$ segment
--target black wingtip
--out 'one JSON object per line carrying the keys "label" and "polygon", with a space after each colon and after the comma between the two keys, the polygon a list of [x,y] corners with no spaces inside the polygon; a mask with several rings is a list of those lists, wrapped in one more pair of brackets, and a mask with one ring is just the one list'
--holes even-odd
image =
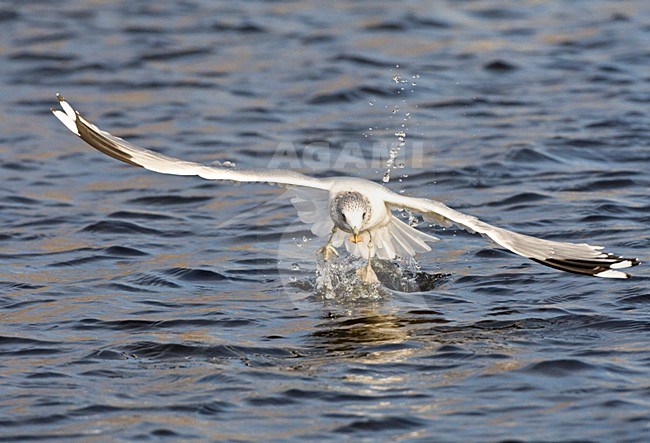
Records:
{"label": "black wingtip", "polygon": [[143,166],[133,161],[133,157],[116,146],[114,142],[100,131],[95,130],[95,129],[87,124],[88,122],[77,112],[78,117],[77,122],[77,126],[79,130],[80,136],[86,143],[103,153],[118,160],[131,165],[139,167],[143,167]]}
{"label": "black wingtip", "polygon": [[552,258],[542,259],[531,258],[533,261],[552,268],[575,274],[594,276],[604,278],[625,279],[630,278],[630,275],[620,270],[639,265],[641,262],[635,258],[627,258],[611,255],[601,259],[588,260],[574,259],[556,259]]}

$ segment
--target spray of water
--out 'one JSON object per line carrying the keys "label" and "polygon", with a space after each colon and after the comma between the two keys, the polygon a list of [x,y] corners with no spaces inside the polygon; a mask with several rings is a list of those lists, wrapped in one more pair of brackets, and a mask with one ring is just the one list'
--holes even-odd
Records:
{"label": "spray of water", "polygon": [[398,260],[373,260],[373,267],[381,284],[369,284],[363,283],[356,273],[357,269],[366,264],[365,259],[357,258],[350,256],[336,258],[326,261],[319,259],[317,263],[315,290],[316,295],[324,299],[346,302],[351,302],[365,300],[383,300],[391,297],[392,291],[396,291],[408,293],[429,291],[436,288],[445,281],[447,274],[429,273],[421,271],[419,263],[411,257]]}
{"label": "spray of water", "polygon": [[[388,158],[386,162],[386,169],[382,177],[383,183],[388,183],[391,179],[392,170],[404,168],[404,162],[396,162],[401,150],[405,146],[409,121],[411,117],[411,113],[399,107],[403,105],[405,109],[408,107],[407,98],[403,96],[402,101],[402,105],[393,105],[390,118],[397,116],[401,117],[401,122],[398,129],[394,129],[393,135],[397,138],[397,143],[391,143]],[[392,76],[392,81],[398,85],[397,94],[413,93],[416,85],[415,79],[419,78],[419,75],[413,75],[410,84],[411,88],[408,89],[409,80],[404,79],[401,75],[397,74]],[[400,65],[396,65],[397,70]]]}

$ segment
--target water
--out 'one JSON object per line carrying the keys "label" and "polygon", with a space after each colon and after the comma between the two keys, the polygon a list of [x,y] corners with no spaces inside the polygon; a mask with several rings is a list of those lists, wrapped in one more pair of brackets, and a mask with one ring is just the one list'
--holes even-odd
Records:
{"label": "water", "polygon": [[215,2],[191,0],[172,4],[137,1],[95,2],[6,1],[0,4],[0,166],[2,173],[0,188],[0,436],[3,441],[46,439],[71,441],[312,439],[317,440],[499,441],[508,440],[645,441],[650,435],[650,275],[646,264],[634,269],[630,281],[610,281],[563,274],[516,257],[461,231],[421,228],[443,239],[416,264],[384,264],[384,278],[405,273],[373,297],[319,296],[315,252],[321,244],[299,223],[282,190],[261,185],[235,186],[156,174],[123,165],[84,146],[49,113],[58,91],[104,128],[140,144],[179,157],[205,162],[232,161],[240,167],[295,166],[319,176],[350,173],[381,182],[398,131],[406,134],[386,185],[397,192],[434,197],[495,224],[551,239],[588,241],[647,262],[650,182],[648,49],[650,8],[645,1],[505,2],[340,2],[326,8],[316,2]]}

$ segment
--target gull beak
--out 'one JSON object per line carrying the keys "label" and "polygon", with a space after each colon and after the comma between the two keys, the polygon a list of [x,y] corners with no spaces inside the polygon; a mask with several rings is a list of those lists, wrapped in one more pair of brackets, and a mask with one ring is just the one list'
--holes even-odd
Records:
{"label": "gull beak", "polygon": [[353,243],[357,243],[362,241],[364,239],[359,235],[359,231],[358,228],[354,228],[353,230],[353,234],[350,239]]}

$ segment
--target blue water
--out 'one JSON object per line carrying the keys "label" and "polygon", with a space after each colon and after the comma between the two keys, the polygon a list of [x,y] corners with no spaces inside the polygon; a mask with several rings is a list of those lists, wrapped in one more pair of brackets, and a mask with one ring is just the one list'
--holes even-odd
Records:
{"label": "blue water", "polygon": [[612,252],[648,261],[650,209],[650,72],[650,7],[646,1],[498,2],[494,1],[388,2],[217,2],[197,0],[169,3],[137,1],[73,2],[28,1],[0,3],[0,405],[0,440],[131,441],[357,440],[430,441],[647,441],[650,434],[650,274],[644,262],[629,280],[605,280],[560,273],[508,253],[462,231],[419,226],[442,240],[416,263],[385,263],[379,274],[392,289],[361,295],[344,287],[319,292],[315,252],[321,245],[298,220],[282,189],[160,175],[122,164],[85,146],[50,114],[60,91],[92,121],[122,137],[167,154],[200,162],[231,161],[242,167],[295,167],[318,176],[350,174],[382,182],[390,149],[400,147],[387,186],[396,191],[435,198],[498,225],[545,238],[606,245]]}

